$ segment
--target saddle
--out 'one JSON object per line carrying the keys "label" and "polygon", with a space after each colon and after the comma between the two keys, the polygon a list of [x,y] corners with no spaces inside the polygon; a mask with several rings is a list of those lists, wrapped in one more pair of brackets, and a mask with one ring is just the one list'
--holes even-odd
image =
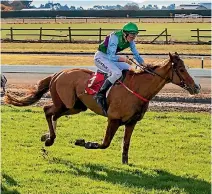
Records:
{"label": "saddle", "polygon": [[[98,72],[93,72],[90,79],[87,82],[85,90],[85,93],[91,95],[95,95],[100,89],[104,82],[108,77],[107,74],[103,73],[104,72],[96,71]],[[128,70],[124,70],[123,69],[121,78],[116,81],[114,85],[117,84],[119,84],[119,82],[123,82],[126,76],[126,74]],[[113,87],[112,85],[111,87]]]}

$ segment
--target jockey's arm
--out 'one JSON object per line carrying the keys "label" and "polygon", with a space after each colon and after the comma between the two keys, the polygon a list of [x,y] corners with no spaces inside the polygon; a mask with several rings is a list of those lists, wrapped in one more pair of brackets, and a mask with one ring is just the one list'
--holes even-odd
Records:
{"label": "jockey's arm", "polygon": [[116,53],[118,42],[118,37],[116,35],[112,34],[111,33],[110,37],[107,50],[107,54],[109,58],[109,60],[116,62],[125,62],[130,64],[131,65],[132,63],[128,58],[124,56],[120,56],[116,55]]}
{"label": "jockey's arm", "polygon": [[130,43],[130,48],[134,56],[134,57],[139,64],[144,64],[144,60],[139,54],[136,48],[135,43],[136,42],[132,41]]}

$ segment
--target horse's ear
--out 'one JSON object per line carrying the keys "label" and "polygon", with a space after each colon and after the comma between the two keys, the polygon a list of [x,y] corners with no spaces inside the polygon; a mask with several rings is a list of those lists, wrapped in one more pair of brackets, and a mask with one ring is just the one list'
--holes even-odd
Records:
{"label": "horse's ear", "polygon": [[175,55],[179,57],[179,55],[176,51],[175,54]]}
{"label": "horse's ear", "polygon": [[173,55],[169,52],[170,61],[173,62]]}

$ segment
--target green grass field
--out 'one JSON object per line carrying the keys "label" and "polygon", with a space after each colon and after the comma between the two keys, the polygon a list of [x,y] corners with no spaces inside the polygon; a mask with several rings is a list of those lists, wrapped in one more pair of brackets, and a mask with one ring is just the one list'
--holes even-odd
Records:
{"label": "green grass field", "polygon": [[[198,39],[190,36],[196,35],[196,32],[192,32],[189,30],[196,30],[197,28],[206,30],[210,30],[210,23],[137,23],[140,30],[143,29],[147,31],[139,33],[143,35],[152,34],[156,34],[158,35],[167,28],[170,35],[169,39],[173,41],[195,41]],[[16,28],[31,28],[40,29],[40,27],[44,28],[61,29],[68,29],[69,26],[73,29],[99,29],[100,27],[103,29],[121,29],[124,24],[122,23],[79,23],[77,24],[2,24],[2,28],[6,28],[7,29],[11,27]],[[98,37],[86,36],[82,35],[97,34],[98,36],[99,31],[73,31],[71,35],[78,34],[83,36],[73,37],[73,40],[98,40]],[[39,39],[39,30],[33,31],[20,30],[15,32],[15,34],[37,34],[37,36],[27,36],[29,35],[21,36],[14,36],[14,39]],[[69,31],[61,31],[44,31],[43,34],[58,35],[67,35]],[[2,31],[2,38],[10,38],[10,30],[6,31]],[[43,40],[48,40],[50,39],[55,40],[60,39],[64,39],[68,40],[68,36],[67,38],[47,37],[43,37]],[[138,40],[153,40],[155,37],[143,37]],[[210,35],[210,32],[201,32],[200,35]],[[205,38],[201,41],[209,41],[209,38]],[[111,32],[107,31],[102,33],[103,35]],[[158,40],[165,40],[165,37],[162,37]]]}
{"label": "green grass field", "polygon": [[37,107],[17,108],[18,107],[1,106],[2,118],[2,128],[1,132],[2,148],[2,193],[10,193],[51,194],[55,193],[68,194],[111,194],[115,193],[130,194],[134,193],[143,194],[209,194],[211,189],[210,182],[210,114],[206,113],[185,113],[147,112],[144,118],[136,127],[132,139],[129,154],[129,165],[121,165],[121,149],[123,134],[123,127],[121,127],[115,136],[111,146],[105,150],[88,150],[74,145],[74,141],[80,138],[84,138],[88,141],[101,141],[105,132],[106,124],[106,118],[98,116],[89,111],[84,113],[69,117],[62,117],[58,122],[57,138],[55,144],[51,147],[47,149],[49,155],[43,156],[41,150],[43,144],[40,140],[40,136],[47,130],[47,126],[42,109]]}

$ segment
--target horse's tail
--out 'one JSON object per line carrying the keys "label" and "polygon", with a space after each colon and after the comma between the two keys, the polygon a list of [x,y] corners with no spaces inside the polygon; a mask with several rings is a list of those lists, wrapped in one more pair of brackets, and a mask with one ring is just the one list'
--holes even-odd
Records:
{"label": "horse's tail", "polygon": [[51,75],[39,81],[35,87],[35,89],[30,92],[30,94],[25,97],[15,98],[15,97],[11,95],[7,92],[4,98],[4,102],[8,104],[11,104],[17,106],[27,106],[31,105],[36,102],[40,100],[44,93],[48,92],[51,79],[52,79],[53,75]]}

